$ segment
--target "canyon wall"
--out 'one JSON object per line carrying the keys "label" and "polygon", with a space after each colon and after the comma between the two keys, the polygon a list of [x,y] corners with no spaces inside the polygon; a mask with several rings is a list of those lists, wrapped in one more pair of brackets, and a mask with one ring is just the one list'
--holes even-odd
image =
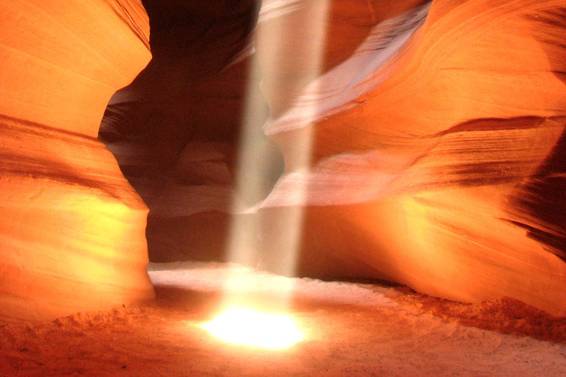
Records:
{"label": "canyon wall", "polygon": [[0,144],[0,293],[0,320],[44,320],[79,311],[105,308],[152,298],[153,292],[146,273],[147,251],[144,235],[147,208],[122,175],[114,158],[96,138],[100,122],[109,98],[118,89],[128,84],[149,60],[147,15],[138,0],[64,0],[3,1],[0,6]]}
{"label": "canyon wall", "polygon": [[[308,128],[313,135],[313,161],[310,170],[289,169],[262,206],[266,209],[283,206],[308,205],[301,267],[304,274],[336,275],[351,265],[353,276],[376,277],[399,282],[431,295],[471,302],[509,296],[555,314],[566,315],[566,215],[564,139],[566,123],[565,47],[561,40],[566,31],[566,9],[562,1],[491,1],[475,0],[456,2],[437,0],[431,3],[426,20],[399,52],[370,71],[355,70],[359,77],[344,80],[344,63],[308,85],[288,111],[265,128],[268,135],[277,140],[285,155],[293,152],[294,144]],[[366,58],[367,65],[380,54],[377,49]],[[293,194],[300,187],[307,187],[306,196]]]}
{"label": "canyon wall", "polygon": [[[330,278],[384,279],[404,284],[424,293],[466,302],[509,296],[554,314],[566,315],[566,205],[565,190],[566,64],[564,43],[566,11],[562,0],[373,1],[359,0],[265,0],[261,8],[256,0],[195,2],[176,0],[143,0],[152,22],[138,0],[57,1],[17,0],[0,5],[0,92],[0,169],[0,318],[38,320],[152,298],[152,291],[146,275],[145,202],[150,208],[147,237],[152,260],[226,260],[233,230],[249,222],[259,267],[274,269],[290,255],[288,226],[301,229],[294,274]],[[304,217],[291,224],[285,220],[290,210],[304,209]],[[251,192],[240,189],[247,181],[256,184]],[[250,145],[254,149],[250,160],[241,156]],[[99,134],[114,156],[96,138]],[[309,161],[296,157],[306,151]]]}
{"label": "canyon wall", "polygon": [[[216,2],[214,19],[206,16],[213,10],[183,5],[173,0],[165,2],[208,32],[191,33],[180,23],[162,22],[153,30],[161,36],[151,45],[162,52],[153,71],[145,70],[134,85],[115,95],[104,121],[101,134],[120,161],[126,175],[147,201],[151,210],[147,235],[153,260],[228,260],[232,232],[247,222],[262,224],[253,228],[258,266],[275,270],[289,252],[285,215],[292,208],[304,208],[304,220],[292,225],[303,230],[294,273],[305,277],[384,279],[405,284],[421,292],[470,303],[508,295],[554,314],[566,315],[565,213],[564,142],[566,108],[564,35],[566,12],[563,2],[554,0],[380,1],[315,0],[263,1],[252,49],[246,47],[240,55],[234,53],[234,34],[247,39],[251,2],[241,2],[237,13]],[[245,197],[237,185],[255,180],[251,160],[243,163],[241,137],[250,131],[261,134],[255,160],[266,160],[265,181],[255,198]],[[325,9],[324,39],[311,32],[317,9]],[[311,149],[309,167],[295,163],[305,144]],[[175,84],[158,82],[161,76],[174,74]],[[160,7],[159,18],[177,17]],[[152,87],[168,93],[156,100]],[[259,104],[250,111],[250,104],[265,102],[267,113]],[[322,46],[320,56],[312,52]]]}

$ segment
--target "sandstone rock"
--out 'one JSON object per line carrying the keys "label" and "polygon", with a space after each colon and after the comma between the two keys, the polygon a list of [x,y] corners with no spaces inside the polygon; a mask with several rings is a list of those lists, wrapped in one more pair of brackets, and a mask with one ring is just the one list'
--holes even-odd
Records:
{"label": "sandstone rock", "polygon": [[[566,121],[565,7],[562,0],[373,1],[332,0],[321,8],[322,0],[264,1],[262,9],[252,0],[195,2],[145,0],[152,30],[150,42],[147,17],[137,0],[71,1],[55,5],[45,1],[29,0],[2,4],[0,16],[4,27],[0,33],[1,147],[0,205],[4,215],[0,223],[1,317],[12,319],[38,319],[152,297],[145,271],[145,206],[122,177],[112,156],[95,140],[105,104],[109,103],[99,133],[120,164],[121,170],[151,210],[147,232],[150,256],[155,260],[223,260],[234,224],[252,224],[259,266],[274,269],[289,254],[286,216],[296,208],[305,208],[302,238],[295,274],[330,278],[387,279],[433,295],[471,303],[508,296],[554,314],[566,315],[566,217],[564,140]],[[309,27],[319,8],[327,10],[323,42]],[[303,146],[313,146],[308,169],[298,156]],[[256,159],[242,158],[242,150],[252,146]],[[238,187],[249,181],[258,186],[247,194]],[[250,145],[240,144],[243,135],[254,140]],[[147,46],[152,47],[153,59],[141,73],[150,56]],[[315,50],[317,42],[325,46],[319,55]]]}
{"label": "sandstone rock", "polygon": [[[202,232],[203,226],[218,229],[225,240],[229,235],[228,218],[241,223],[256,217],[263,224],[257,231],[260,265],[275,269],[288,249],[283,218],[292,207],[306,207],[306,217],[296,274],[310,276],[389,279],[432,295],[470,302],[509,296],[555,314],[566,314],[564,286],[566,277],[565,252],[564,139],[566,93],[563,80],[565,50],[560,40],[565,31],[564,6],[558,1],[504,1],[494,4],[484,0],[418,2],[330,1],[323,64],[315,70],[309,62],[314,41],[302,29],[312,18],[313,1],[266,2],[260,11],[256,55],[261,67],[262,92],[270,108],[270,118],[263,130],[282,149],[287,171],[260,206],[260,214],[227,214],[234,186],[226,179],[221,184],[224,195],[211,200],[220,187],[179,183],[183,174],[176,174],[179,189],[162,191],[170,209],[179,204],[176,212],[156,204],[148,234],[156,255],[166,260],[185,259],[224,259],[218,234]],[[189,85],[206,109],[223,109],[223,88],[232,88],[243,77],[228,69]],[[238,147],[235,138],[212,128],[198,110],[187,114],[193,133],[182,145],[187,149],[176,156],[187,156],[192,143],[212,138]],[[292,165],[298,146],[309,132],[313,135],[312,168]],[[203,163],[173,157],[169,165],[203,169]],[[244,109],[246,91],[239,91],[232,105]],[[234,158],[227,163],[231,170],[244,169]],[[241,126],[237,123],[224,123],[225,130]],[[189,103],[187,96],[177,96],[178,102]],[[197,241],[192,232],[203,235]]]}
{"label": "sandstone rock", "polygon": [[105,308],[152,298],[153,292],[146,273],[147,251],[144,233],[147,209],[121,174],[115,159],[95,137],[108,99],[120,87],[128,84],[149,60],[149,52],[143,41],[147,42],[147,17],[140,3],[134,0],[49,2],[37,0],[3,2],[0,6],[0,85],[2,96],[0,103],[0,204],[2,211],[0,227],[0,318],[8,320],[44,320],[80,311]]}
{"label": "sandstone rock", "polygon": [[[507,295],[555,314],[566,314],[566,297],[563,288],[566,278],[565,249],[564,144],[566,89],[563,83],[566,51],[558,39],[566,30],[564,5],[554,1],[504,1],[497,4],[476,0],[457,3],[439,0],[432,3],[426,21],[399,53],[356,80],[357,85],[341,85],[331,92],[323,90],[339,84],[345,63],[317,79],[284,115],[270,124],[266,131],[277,140],[287,155],[306,128],[312,128],[314,139],[313,167],[308,172],[289,170],[262,206],[311,205],[306,222],[301,268],[304,274],[363,276],[384,278],[402,283],[429,294],[464,301],[479,301]],[[305,198],[292,194],[299,187],[308,187]],[[318,110],[313,113],[302,110],[307,101]]]}

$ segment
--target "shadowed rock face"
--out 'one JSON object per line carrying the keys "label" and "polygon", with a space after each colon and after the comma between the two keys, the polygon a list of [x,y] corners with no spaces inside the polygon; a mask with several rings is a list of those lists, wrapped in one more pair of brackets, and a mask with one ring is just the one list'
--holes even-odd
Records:
{"label": "shadowed rock face", "polygon": [[[186,258],[185,236],[202,240],[202,247],[191,253],[194,259],[200,254],[203,259],[222,258],[227,230],[226,213],[231,206],[239,136],[247,97],[262,97],[257,79],[253,78],[249,48],[259,9],[258,1],[232,1],[213,1],[204,6],[182,1],[145,1],[145,5],[150,17],[152,60],[131,85],[117,92],[110,102],[100,129],[100,136],[116,156],[124,173],[152,210],[149,219],[147,233],[151,259],[158,261]],[[282,170],[281,156],[272,142],[263,135],[262,127],[270,113],[265,99],[260,99],[264,104],[255,115],[256,121],[253,128],[264,146],[265,158],[271,159],[270,169],[261,175],[274,177],[268,180],[259,197],[252,197],[245,199],[249,204],[263,199]],[[198,231],[187,231],[193,221],[192,214],[197,215],[196,223],[201,225]],[[211,237],[202,237],[202,230]]]}
{"label": "shadowed rock face", "polygon": [[[231,223],[261,220],[256,235],[263,267],[276,270],[288,243],[283,231],[285,214],[294,207],[305,207],[302,242],[296,274],[321,277],[386,279],[407,285],[428,294],[469,302],[508,296],[555,314],[566,315],[564,132],[566,125],[565,7],[562,0],[487,0],[447,1],[329,0],[324,46],[319,67],[311,64],[313,46],[317,43],[306,30],[322,0],[211,1],[99,0],[86,2],[70,1],[56,8],[44,1],[28,0],[0,4],[0,72],[0,155],[0,205],[4,219],[0,220],[0,317],[12,319],[42,319],[149,298],[153,295],[145,274],[146,250],[144,235],[146,209],[136,191],[151,209],[146,234],[152,260],[223,260]],[[262,171],[246,174],[248,166],[238,166],[244,118],[257,141],[258,159],[265,161]],[[293,162],[306,133],[313,135],[311,169],[302,169]],[[236,194],[236,175],[246,181],[264,177],[261,188],[245,198]],[[94,137],[99,134],[134,189],[123,178],[114,159]],[[240,202],[256,211],[234,212]],[[253,117],[245,111],[254,102]],[[113,93],[100,127],[103,110]]]}
{"label": "shadowed rock face", "polygon": [[[276,118],[286,112],[314,76],[305,60],[312,48],[303,31],[319,1],[264,1],[260,10],[258,2],[244,1],[228,6],[222,1],[210,2],[206,8],[182,2],[146,2],[152,26],[151,40],[153,60],[131,85],[119,91],[110,102],[100,130],[100,136],[117,157],[124,173],[151,208],[147,232],[151,259],[158,261],[183,259],[187,257],[206,260],[224,258],[228,224],[227,215],[234,201],[234,177],[237,164],[240,134],[247,103],[258,97],[266,106],[254,110],[254,124],[250,127],[258,134],[263,154],[257,158],[269,160],[262,175],[268,178],[258,197],[239,198],[250,205],[265,198],[282,171],[282,156],[271,140],[263,134],[263,126],[269,117]],[[337,20],[326,27],[330,48],[323,50],[319,75],[346,61],[358,50],[363,50],[361,62],[358,55],[352,70],[367,70],[367,52],[371,49],[383,48],[394,35],[394,26],[377,27],[377,40],[364,43],[378,24],[428,2],[413,1],[377,4],[371,9],[366,1],[335,1],[329,3],[330,18]],[[401,20],[410,19],[402,26],[409,31],[424,19],[426,8],[422,7],[418,17],[400,16]],[[252,64],[251,42],[255,45],[260,67]],[[340,79],[355,84],[347,71]],[[256,39],[251,35],[260,13]],[[198,223],[197,231],[189,230]],[[188,255],[187,244],[192,245]]]}

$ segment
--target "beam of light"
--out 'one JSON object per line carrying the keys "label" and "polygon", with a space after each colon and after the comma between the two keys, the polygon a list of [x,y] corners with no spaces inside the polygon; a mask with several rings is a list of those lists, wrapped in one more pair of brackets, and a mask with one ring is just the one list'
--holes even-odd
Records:
{"label": "beam of light", "polygon": [[[281,71],[282,59],[293,59],[297,57],[288,56],[288,45],[294,45],[303,62],[301,68],[305,85],[317,78],[321,73],[325,42],[326,23],[329,9],[329,0],[292,0],[284,1],[265,0],[260,15],[259,26],[255,38],[262,52],[255,54],[252,60],[239,152],[236,182],[236,198],[255,198],[258,202],[266,196],[265,187],[269,186],[269,174],[271,158],[266,148],[266,137],[263,130],[265,123],[264,115],[265,97],[273,99],[278,97],[277,92],[289,78]],[[303,207],[297,206],[273,214],[280,217],[277,222],[277,241],[274,250],[261,250],[259,240],[261,236],[263,220],[260,214],[252,214],[246,222],[235,216],[232,221],[227,251],[229,261],[253,265],[262,258],[262,254],[276,254],[277,272],[284,274],[293,274],[302,231],[303,215]],[[306,131],[294,140],[292,156],[285,156],[287,166],[302,169],[308,169],[311,159],[312,135],[308,126]],[[295,11],[301,12],[293,26],[302,30],[288,30],[293,24],[277,21],[277,17],[284,17]],[[233,207],[233,213],[242,213],[243,209],[235,199]],[[303,111],[316,112],[315,103]],[[306,195],[306,187],[298,188],[299,195]],[[275,123],[278,119],[269,119],[268,123]],[[256,89],[261,82],[261,92]],[[255,202],[247,205],[252,209]]]}
{"label": "beam of light", "polygon": [[[285,87],[286,75],[291,73],[282,71],[282,59],[297,59],[289,53],[289,46],[294,46],[296,54],[302,58],[302,84],[306,85],[321,74],[324,53],[326,24],[329,10],[329,0],[264,0],[255,37],[255,45],[262,53],[254,52],[251,64],[240,140],[238,161],[236,173],[236,191],[232,212],[247,215],[237,215],[232,218],[227,249],[228,261],[255,266],[267,253],[272,265],[277,265],[277,272],[288,275],[294,274],[303,226],[303,207],[297,206],[275,212],[277,239],[270,240],[271,250],[261,249],[265,246],[260,239],[266,227],[265,218],[253,209],[266,196],[265,188],[270,186],[270,173],[272,157],[264,131],[265,122],[265,98],[277,100],[279,88]],[[230,287],[241,285],[242,274],[233,273],[224,280],[224,309],[211,321],[204,323],[201,327],[220,340],[235,344],[243,344],[266,349],[287,349],[304,339],[288,309],[277,312],[265,313],[247,305],[249,301],[240,295],[230,295]],[[287,168],[308,169],[311,161],[312,137],[310,127],[306,127],[307,131],[294,141],[292,156],[286,156]],[[273,297],[275,307],[284,308],[293,288],[287,284],[278,288],[279,294]],[[296,15],[295,24],[285,22],[284,17]],[[306,195],[307,187],[299,187],[299,195]],[[315,103],[304,111],[316,112]],[[248,208],[240,206],[242,197]],[[270,124],[277,119],[268,119]],[[257,90],[260,83],[262,90]]]}
{"label": "beam of light", "polygon": [[211,320],[199,326],[218,339],[226,343],[251,347],[269,350],[282,350],[290,348],[303,340],[304,336],[292,315],[285,314],[273,313],[248,308],[234,307],[228,307]]}

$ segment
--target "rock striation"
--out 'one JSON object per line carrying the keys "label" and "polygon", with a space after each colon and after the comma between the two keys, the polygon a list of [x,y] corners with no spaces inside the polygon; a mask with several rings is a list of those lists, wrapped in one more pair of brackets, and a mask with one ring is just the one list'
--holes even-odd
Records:
{"label": "rock striation", "polygon": [[[147,208],[122,175],[114,157],[96,138],[100,121],[109,98],[119,88],[128,84],[149,60],[150,54],[143,41],[148,36],[147,17],[141,4],[135,0],[108,0],[55,2],[38,0],[4,1],[0,6],[0,92],[0,205],[2,216],[0,220],[0,319],[41,321],[84,310],[95,310],[150,299],[154,294],[146,273],[147,249],[144,237]],[[142,30],[131,27],[136,19],[135,25],[146,25]]]}
{"label": "rock striation", "polygon": [[[460,2],[432,1],[426,20],[399,51],[375,65],[395,40],[365,55],[365,70],[341,69],[353,64],[357,54],[313,82],[283,116],[270,123],[266,131],[288,155],[306,127],[314,134],[313,163],[310,171],[289,169],[263,204],[264,208],[298,205],[309,206],[305,228],[302,268],[305,274],[339,275],[352,266],[349,275],[380,278],[400,282],[427,294],[470,302],[509,296],[557,315],[566,315],[566,251],[564,134],[566,125],[565,46],[560,40],[566,29],[566,9],[561,1],[503,1],[496,3],[478,0]],[[309,187],[304,197],[292,194],[299,187]],[[303,111],[315,101],[316,112]],[[347,72],[352,72],[351,80],[342,81]]]}
{"label": "rock striation", "polygon": [[[255,216],[263,224],[257,234],[263,267],[275,269],[287,242],[281,235],[281,219],[290,208],[306,208],[296,274],[310,276],[383,279],[402,283],[422,292],[459,301],[474,302],[508,296],[558,315],[566,315],[565,183],[564,136],[566,122],[565,49],[560,37],[566,32],[566,10],[562,1],[507,0],[494,3],[486,0],[448,1],[329,1],[323,58],[316,72],[309,63],[315,43],[306,33],[316,1],[263,1],[253,48],[238,60],[233,48],[233,29],[246,38],[250,30],[245,21],[225,28],[221,22],[207,21],[205,9],[179,7],[211,29],[211,39],[193,39],[178,26],[165,23],[153,30],[161,36],[153,45],[168,46],[167,32],[177,41],[191,40],[174,49],[161,48],[162,58],[154,58],[157,69],[137,77],[146,89],[125,89],[133,103],[122,106],[121,116],[106,117],[102,129],[114,138],[109,144],[129,177],[147,201],[151,210],[147,235],[153,260],[225,259],[230,224],[251,221]],[[254,77],[251,60],[254,55],[260,66],[261,95],[269,107],[268,116],[258,116],[255,126],[279,147],[286,172],[255,201],[257,213],[234,213],[236,174],[249,166],[238,166],[238,136],[250,90],[243,82]],[[152,113],[176,114],[183,122],[158,120],[153,116],[143,116],[162,139],[173,134],[177,151],[165,162],[164,155],[123,131],[135,102],[153,105]],[[196,67],[202,56],[230,57],[224,69],[199,74],[171,63],[179,54]],[[162,105],[150,97],[157,79],[174,71],[184,87],[184,95],[175,88]],[[305,134],[312,135],[312,159],[309,169],[293,165],[298,145],[304,145]],[[257,157],[273,159],[271,183],[281,174],[278,152],[271,149]],[[251,20],[254,12],[250,8],[239,16]],[[108,109],[116,115],[121,107],[117,104]],[[231,13],[219,5],[216,11],[224,15]],[[138,161],[150,161],[151,169]],[[164,162],[155,170],[155,161]]]}
{"label": "rock striation", "polygon": [[[473,302],[510,297],[556,315],[566,315],[566,86],[564,81],[566,69],[566,9],[563,0],[390,1],[386,0],[246,0],[194,2],[178,0],[111,0],[52,2],[36,0],[17,0],[0,5],[0,92],[0,208],[0,318],[40,319],[149,298],[153,295],[146,274],[145,218],[150,207],[146,236],[151,260],[226,260],[233,225],[251,223],[260,267],[276,270],[289,247],[284,220],[291,210],[304,209],[304,219],[292,225],[302,229],[295,274],[328,278],[383,279],[407,285],[421,292],[458,301]],[[254,182],[257,187],[250,193],[241,190],[242,183]],[[298,157],[308,147],[308,163]],[[255,155],[241,157],[250,145]],[[311,26],[320,20],[321,34]]]}

